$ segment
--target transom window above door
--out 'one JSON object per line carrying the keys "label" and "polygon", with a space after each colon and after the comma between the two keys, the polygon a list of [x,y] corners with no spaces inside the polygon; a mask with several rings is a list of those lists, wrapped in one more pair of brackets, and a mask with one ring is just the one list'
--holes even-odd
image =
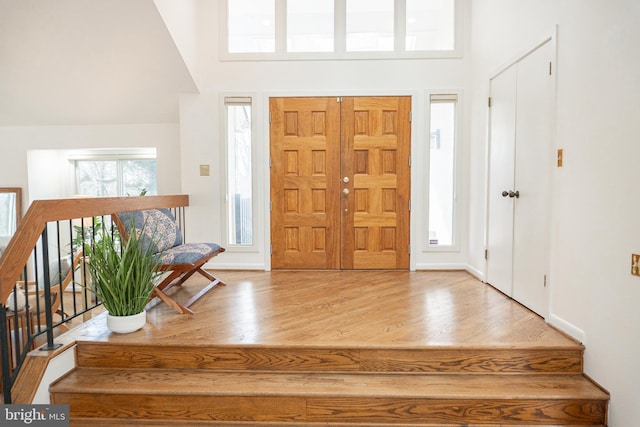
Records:
{"label": "transom window above door", "polygon": [[266,60],[402,58],[435,58],[460,56],[460,26],[455,24],[461,21],[458,0],[223,0],[221,4],[221,59],[228,60],[262,59]]}

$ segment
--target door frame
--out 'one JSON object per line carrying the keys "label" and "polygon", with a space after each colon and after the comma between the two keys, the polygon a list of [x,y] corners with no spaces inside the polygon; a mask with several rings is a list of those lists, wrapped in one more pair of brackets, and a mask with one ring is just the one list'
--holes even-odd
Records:
{"label": "door frame", "polygon": [[[264,185],[261,189],[265,195],[269,195],[271,187],[269,162],[270,158],[270,144],[269,139],[270,131],[269,108],[269,100],[273,97],[356,97],[387,96],[411,96],[411,109],[413,118],[424,117],[425,112],[424,107],[419,101],[424,96],[422,91],[401,89],[401,90],[359,91],[340,90],[299,92],[295,91],[284,91],[264,92],[262,98],[258,100],[263,111],[262,120],[261,139],[265,142],[258,144],[259,155],[266,162],[266,166],[262,169],[261,177]],[[263,211],[267,214],[264,218],[264,235],[265,271],[271,271],[271,229],[269,225],[271,221],[270,197],[265,197]],[[411,131],[410,143],[412,158],[424,155],[424,151],[417,142],[423,139],[425,132],[421,120],[412,120],[410,125]],[[409,271],[416,271],[416,254],[419,249],[415,233],[419,230],[413,208],[410,216],[409,245],[411,254],[409,265]],[[411,167],[410,175],[411,179],[410,197],[414,206],[419,199],[423,186],[413,185],[421,181],[416,176],[419,168]]]}
{"label": "door frame", "polygon": [[[542,34],[532,42],[528,44],[525,48],[521,49],[508,60],[492,72],[487,80],[489,96],[491,81],[544,45],[550,43],[552,50],[553,64],[556,68],[552,74],[552,98],[550,132],[551,140],[549,144],[554,151],[557,146],[557,128],[556,123],[557,113],[557,41],[558,27],[557,25]],[[484,247],[486,251],[489,244],[490,200],[489,187],[490,168],[491,130],[491,108],[488,108],[487,119],[487,136],[485,154],[485,220]],[[553,258],[551,250],[554,246],[553,233],[549,237],[548,259],[549,271],[547,279],[547,299],[545,311],[539,314],[546,318],[550,315],[550,290],[553,283]],[[549,180],[549,193],[550,197],[549,208],[549,229],[553,231],[554,217],[554,190],[553,170],[551,168]],[[485,255],[484,270],[484,282],[487,283],[488,259]]]}

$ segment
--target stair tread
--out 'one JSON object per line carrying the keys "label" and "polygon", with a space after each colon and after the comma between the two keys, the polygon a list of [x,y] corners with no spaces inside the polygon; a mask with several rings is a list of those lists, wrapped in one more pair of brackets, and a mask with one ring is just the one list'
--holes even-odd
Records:
{"label": "stair tread", "polygon": [[608,395],[580,374],[538,374],[534,375],[520,374],[421,374],[417,375],[378,373],[256,372],[150,369],[79,368],[51,386],[51,393],[91,393],[112,394],[116,393],[135,394],[143,393],[147,394],[252,396],[381,397],[445,399],[579,399],[608,400]]}

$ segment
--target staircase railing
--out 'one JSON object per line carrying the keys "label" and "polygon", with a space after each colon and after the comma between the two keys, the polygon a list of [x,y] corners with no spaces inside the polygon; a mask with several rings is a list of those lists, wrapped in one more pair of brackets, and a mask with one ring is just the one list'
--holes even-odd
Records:
{"label": "staircase railing", "polygon": [[11,403],[12,388],[28,353],[36,348],[40,351],[52,351],[57,348],[55,337],[57,333],[73,320],[84,315],[100,305],[84,285],[88,283],[88,271],[84,267],[84,247],[96,234],[96,225],[110,223],[112,213],[159,208],[171,208],[184,232],[184,208],[189,205],[189,197],[185,195],[169,196],[120,197],[114,198],[81,198],[34,201],[19,224],[14,235],[0,258],[0,380],[5,403]]}

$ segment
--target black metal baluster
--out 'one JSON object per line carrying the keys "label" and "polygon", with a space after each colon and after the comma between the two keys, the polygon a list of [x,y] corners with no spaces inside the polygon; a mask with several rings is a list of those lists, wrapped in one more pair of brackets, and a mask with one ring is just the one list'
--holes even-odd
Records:
{"label": "black metal baluster", "polygon": [[50,277],[49,265],[48,242],[48,235],[46,227],[42,234],[43,262],[44,299],[45,311],[47,344],[40,348],[45,351],[53,350],[60,347],[61,344],[54,344],[53,327],[53,318],[51,308],[51,300]]}

